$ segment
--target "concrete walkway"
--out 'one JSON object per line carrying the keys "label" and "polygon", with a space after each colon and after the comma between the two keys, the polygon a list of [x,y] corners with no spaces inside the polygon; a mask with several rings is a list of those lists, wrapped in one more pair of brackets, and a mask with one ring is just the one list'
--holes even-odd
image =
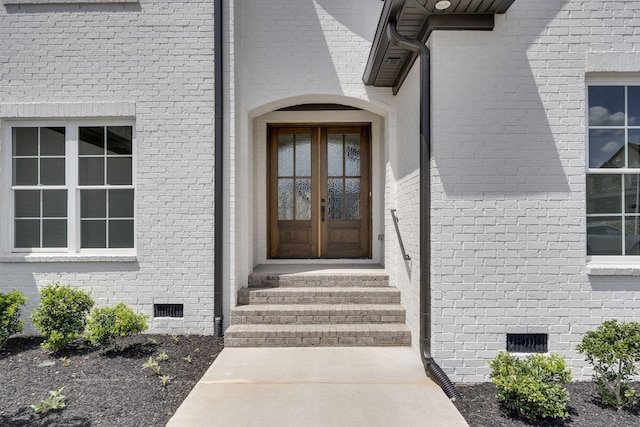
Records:
{"label": "concrete walkway", "polygon": [[168,427],[230,426],[291,427],[336,426],[362,427],[391,426],[469,426],[439,387],[426,377],[418,354],[409,347],[320,347],[308,348],[228,348],[224,349],[169,422]]}

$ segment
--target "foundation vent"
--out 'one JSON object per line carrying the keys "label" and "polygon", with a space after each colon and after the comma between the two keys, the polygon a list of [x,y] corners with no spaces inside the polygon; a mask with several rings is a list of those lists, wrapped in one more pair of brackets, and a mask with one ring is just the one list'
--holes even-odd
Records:
{"label": "foundation vent", "polygon": [[506,350],[509,352],[520,353],[546,353],[548,350],[548,334],[507,334],[507,346]]}
{"label": "foundation vent", "polygon": [[184,318],[184,311],[183,304],[154,304],[154,317],[161,317],[180,318]]}

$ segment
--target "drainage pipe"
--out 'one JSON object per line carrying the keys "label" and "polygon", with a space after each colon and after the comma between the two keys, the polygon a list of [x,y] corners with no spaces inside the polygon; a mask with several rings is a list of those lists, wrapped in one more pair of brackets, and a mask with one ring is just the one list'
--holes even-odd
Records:
{"label": "drainage pipe", "polygon": [[427,46],[418,40],[409,38],[399,34],[396,29],[395,22],[389,22],[386,28],[388,38],[392,44],[419,53],[420,59],[420,210],[420,342],[420,350],[423,363],[428,376],[438,383],[449,398],[455,401],[459,396],[454,385],[432,357],[431,352],[431,290],[430,273],[431,253],[430,232],[431,216],[430,207],[431,203],[430,192],[431,169],[430,164],[431,151],[430,124],[430,111],[431,107],[430,94],[430,52]]}
{"label": "drainage pipe", "polygon": [[215,93],[214,106],[214,136],[215,140],[214,183],[214,252],[214,336],[218,338],[223,337],[223,220],[223,130],[222,126],[223,118],[223,60],[222,43],[223,39],[222,16],[222,6],[223,0],[214,0],[214,88]]}

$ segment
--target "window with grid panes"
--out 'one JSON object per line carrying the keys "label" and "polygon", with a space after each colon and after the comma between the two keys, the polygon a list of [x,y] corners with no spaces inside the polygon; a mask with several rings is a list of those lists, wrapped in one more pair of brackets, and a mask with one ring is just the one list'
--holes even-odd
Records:
{"label": "window with grid panes", "polygon": [[22,124],[10,126],[11,140],[11,163],[12,240],[11,244],[13,252],[73,252],[133,248],[135,244],[134,219],[134,175],[133,167],[134,129],[132,125],[95,125],[75,124],[35,125]]}
{"label": "window with grid panes", "polygon": [[609,256],[640,256],[640,86],[603,84],[590,84],[588,88],[588,155],[587,188],[587,254]]}

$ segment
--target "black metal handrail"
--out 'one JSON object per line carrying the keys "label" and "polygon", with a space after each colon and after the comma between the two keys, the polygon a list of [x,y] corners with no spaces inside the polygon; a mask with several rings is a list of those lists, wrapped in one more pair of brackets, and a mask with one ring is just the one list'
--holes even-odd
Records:
{"label": "black metal handrail", "polygon": [[400,231],[398,223],[399,221],[396,214],[396,209],[391,209],[390,211],[394,224],[400,247],[404,260],[411,260],[411,257],[406,253]]}

